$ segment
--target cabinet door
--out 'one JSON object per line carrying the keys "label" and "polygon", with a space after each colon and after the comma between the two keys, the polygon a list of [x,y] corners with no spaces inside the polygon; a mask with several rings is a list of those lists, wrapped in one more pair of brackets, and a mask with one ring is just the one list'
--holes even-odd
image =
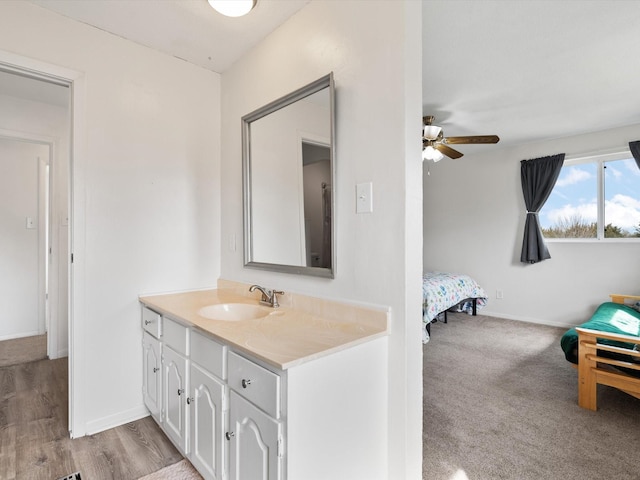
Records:
{"label": "cabinet door", "polygon": [[229,420],[229,430],[226,435],[229,442],[229,453],[230,459],[229,476],[230,480],[282,480],[282,459],[283,453],[282,424],[270,417],[236,393],[231,390],[230,397]]}
{"label": "cabinet door", "polygon": [[190,372],[191,393],[188,400],[190,412],[190,454],[189,458],[198,471],[208,480],[213,479],[218,480],[223,478],[224,468],[224,453],[226,449],[224,443],[226,403],[225,386],[210,374],[195,363],[191,363]]}
{"label": "cabinet door", "polygon": [[188,454],[188,439],[187,435],[188,413],[186,400],[188,395],[187,359],[165,345],[163,349],[162,359],[163,369],[163,404],[164,408],[163,415],[163,422],[165,431],[174,442],[182,451],[183,454]]}
{"label": "cabinet door", "polygon": [[152,415],[157,421],[161,421],[162,391],[161,354],[159,341],[145,332],[143,336],[143,396],[144,402]]}

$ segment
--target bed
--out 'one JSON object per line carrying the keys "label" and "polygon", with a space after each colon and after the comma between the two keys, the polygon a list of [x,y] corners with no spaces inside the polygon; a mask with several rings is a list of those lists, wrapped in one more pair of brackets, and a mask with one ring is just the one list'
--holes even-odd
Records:
{"label": "bed", "polygon": [[423,322],[425,326],[423,330],[423,343],[428,343],[430,336],[430,324],[444,314],[446,322],[446,311],[457,306],[457,311],[464,311],[474,316],[478,309],[486,305],[488,299],[485,292],[474,279],[467,275],[436,272],[425,272],[423,276]]}
{"label": "bed", "polygon": [[[612,301],[601,304],[590,319],[577,327],[568,330],[561,339],[561,347],[567,360],[578,369],[578,403],[580,407],[591,410],[597,410],[597,385],[601,384],[619,389],[640,399],[640,296],[628,295],[611,295]],[[626,305],[624,300],[635,301],[635,305]]]}

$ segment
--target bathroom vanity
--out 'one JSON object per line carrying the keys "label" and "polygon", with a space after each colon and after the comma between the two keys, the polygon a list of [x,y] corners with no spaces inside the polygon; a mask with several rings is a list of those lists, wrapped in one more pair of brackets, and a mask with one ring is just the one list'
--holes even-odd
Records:
{"label": "bathroom vanity", "polygon": [[184,456],[188,458],[205,479],[256,480],[362,479],[381,477],[381,471],[371,472],[372,458],[385,458],[387,436],[387,341],[389,313],[387,309],[358,306],[288,294],[281,296],[281,307],[276,309],[259,305],[259,295],[249,293],[249,285],[220,280],[217,289],[141,297],[143,337],[143,390],[144,402],[155,420]]}

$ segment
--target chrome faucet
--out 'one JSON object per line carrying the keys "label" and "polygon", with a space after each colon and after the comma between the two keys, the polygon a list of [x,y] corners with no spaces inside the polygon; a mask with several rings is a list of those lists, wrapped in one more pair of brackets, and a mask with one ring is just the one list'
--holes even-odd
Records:
{"label": "chrome faucet", "polygon": [[257,288],[262,294],[260,302],[262,304],[267,305],[273,308],[277,308],[280,306],[278,302],[277,295],[281,295],[285,292],[276,290],[270,290],[254,284],[249,289],[250,292],[254,292]]}

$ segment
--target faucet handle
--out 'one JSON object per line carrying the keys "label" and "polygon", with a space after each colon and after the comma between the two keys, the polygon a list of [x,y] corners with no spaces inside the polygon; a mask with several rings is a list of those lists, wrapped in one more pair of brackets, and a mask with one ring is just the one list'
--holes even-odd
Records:
{"label": "faucet handle", "polygon": [[274,308],[275,308],[279,307],[279,303],[277,299],[277,295],[282,295],[286,292],[277,290],[274,289],[272,292],[271,299],[271,303]]}

